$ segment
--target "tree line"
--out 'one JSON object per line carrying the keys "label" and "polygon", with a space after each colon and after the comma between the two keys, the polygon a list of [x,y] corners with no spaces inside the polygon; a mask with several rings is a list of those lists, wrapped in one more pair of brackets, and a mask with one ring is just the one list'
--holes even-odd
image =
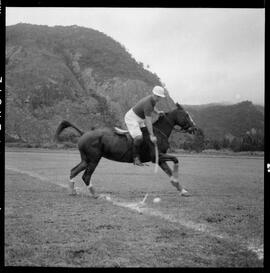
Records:
{"label": "tree line", "polygon": [[232,137],[230,140],[227,136],[221,139],[206,139],[203,136],[199,135],[192,138],[188,138],[182,143],[177,147],[175,147],[175,141],[173,147],[174,148],[181,148],[187,151],[191,151],[200,152],[207,149],[212,149],[216,150],[227,149],[234,151],[232,152],[251,151],[264,151],[264,136],[261,132],[253,134],[249,132],[238,137]]}

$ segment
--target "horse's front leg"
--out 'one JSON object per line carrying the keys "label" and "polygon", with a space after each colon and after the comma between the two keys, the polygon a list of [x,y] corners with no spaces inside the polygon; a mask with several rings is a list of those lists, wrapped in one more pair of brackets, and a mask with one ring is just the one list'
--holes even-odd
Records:
{"label": "horse's front leg", "polygon": [[[159,165],[164,172],[170,177],[170,181],[173,186],[180,192],[180,195],[185,196],[190,196],[190,194],[180,185],[179,180],[179,163],[178,159],[174,156],[169,155],[165,154],[160,154],[159,157]],[[174,167],[173,170],[168,166],[167,161],[171,161],[174,163]]]}

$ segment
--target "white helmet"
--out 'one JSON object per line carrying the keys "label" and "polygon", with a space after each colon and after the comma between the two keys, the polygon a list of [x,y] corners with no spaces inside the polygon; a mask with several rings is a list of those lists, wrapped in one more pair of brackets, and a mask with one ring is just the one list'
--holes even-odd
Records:
{"label": "white helmet", "polygon": [[152,91],[153,93],[154,94],[161,97],[165,97],[165,92],[164,88],[163,88],[160,86],[155,86]]}

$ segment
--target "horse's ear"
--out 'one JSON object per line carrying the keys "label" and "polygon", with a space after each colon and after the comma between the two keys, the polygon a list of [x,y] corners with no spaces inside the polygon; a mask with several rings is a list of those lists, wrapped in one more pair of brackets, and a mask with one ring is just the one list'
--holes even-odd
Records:
{"label": "horse's ear", "polygon": [[177,108],[179,109],[183,109],[181,105],[177,102],[176,105]]}

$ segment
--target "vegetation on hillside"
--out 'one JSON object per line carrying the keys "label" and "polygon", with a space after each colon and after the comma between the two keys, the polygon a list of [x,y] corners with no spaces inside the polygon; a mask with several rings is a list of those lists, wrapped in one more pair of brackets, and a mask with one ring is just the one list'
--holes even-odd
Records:
{"label": "vegetation on hillside", "polygon": [[[264,150],[264,117],[262,109],[248,101],[244,101],[233,105],[217,105],[196,109],[186,106],[188,110],[194,117],[198,126],[204,129],[204,132],[207,137],[204,142],[204,149],[216,149],[229,148],[235,151],[245,151],[249,150],[252,151],[256,150],[260,151]],[[190,149],[190,145],[186,142],[185,148]]]}
{"label": "vegetation on hillside", "polygon": [[[59,123],[65,118],[86,131],[93,127],[104,126],[114,126],[125,127],[123,119],[125,112],[144,96],[149,94],[153,86],[161,83],[157,75],[145,69],[143,64],[136,61],[126,49],[121,44],[105,34],[96,30],[75,26],[64,27],[60,26],[51,27],[38,25],[22,24],[6,27],[6,141],[20,141],[30,144],[37,144],[52,143],[55,130]],[[185,106],[199,127],[204,130],[204,135],[193,136],[181,134],[174,132],[170,138],[171,148],[182,148],[199,152],[206,148],[230,148],[234,150],[256,149],[263,150],[264,146],[264,108],[254,105],[248,101],[233,105],[229,105]],[[168,94],[166,101],[159,103],[158,108],[168,112],[174,107],[174,103]],[[66,140],[74,140],[75,134],[70,132],[66,135]]]}
{"label": "vegetation on hillside", "polygon": [[13,46],[32,47],[42,50],[44,54],[55,54],[55,56],[60,56],[69,58],[74,55],[77,59],[81,69],[88,67],[92,67],[100,80],[105,80],[114,77],[121,77],[131,79],[136,79],[141,80],[151,85],[160,84],[160,80],[157,75],[152,73],[144,68],[142,63],[138,63],[126,49],[125,47],[104,33],[89,28],[79,27],[75,25],[68,27],[58,26],[52,27],[27,24],[17,24],[17,25],[7,27],[6,38],[6,43]]}
{"label": "vegetation on hillside", "polygon": [[[123,116],[128,104],[123,105],[113,97],[119,87],[126,86],[119,96],[124,97],[123,92],[133,93],[139,88],[143,87],[143,92],[150,91],[150,87],[160,83],[159,78],[154,74],[144,69],[126,50],[123,46],[108,36],[96,30],[74,26],[66,27],[57,26],[53,27],[24,24],[19,24],[12,26],[8,26],[6,30],[6,98],[7,104],[6,131],[7,139],[16,138],[26,142],[51,142],[53,138],[53,132],[62,119],[69,119],[85,130],[94,126],[123,126]],[[132,97],[128,103],[132,103]]]}

